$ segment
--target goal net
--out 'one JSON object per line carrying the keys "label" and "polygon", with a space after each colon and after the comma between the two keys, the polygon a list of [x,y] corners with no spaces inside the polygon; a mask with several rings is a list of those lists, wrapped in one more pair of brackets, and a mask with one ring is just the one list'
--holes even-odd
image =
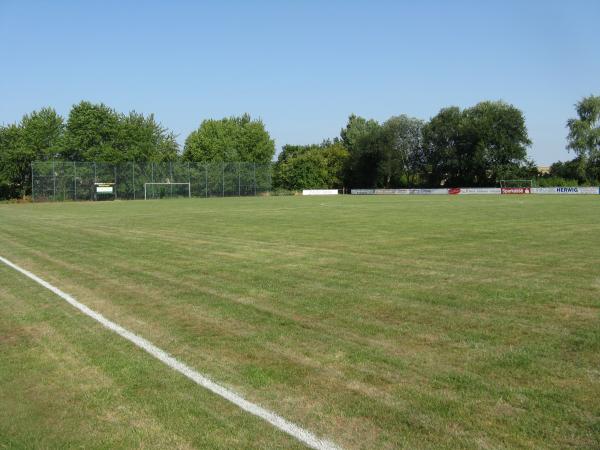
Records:
{"label": "goal net", "polygon": [[144,200],[151,199],[171,198],[184,197],[191,198],[191,183],[153,182],[144,183]]}

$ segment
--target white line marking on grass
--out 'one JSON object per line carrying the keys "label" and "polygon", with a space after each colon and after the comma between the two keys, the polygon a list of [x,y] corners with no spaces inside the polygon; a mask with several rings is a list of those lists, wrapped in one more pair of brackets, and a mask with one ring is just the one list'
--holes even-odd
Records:
{"label": "white line marking on grass", "polygon": [[0,256],[0,261],[31,279],[54,293],[85,314],[131,342],[173,369],[184,375],[199,385],[220,396],[248,412],[263,419],[279,429],[314,449],[320,450],[339,449],[337,445],[329,441],[321,439],[312,433],[268,410],[243,398],[238,394],[216,383],[175,358],[145,339],[124,328],[78,301],[73,297],[39,277]]}

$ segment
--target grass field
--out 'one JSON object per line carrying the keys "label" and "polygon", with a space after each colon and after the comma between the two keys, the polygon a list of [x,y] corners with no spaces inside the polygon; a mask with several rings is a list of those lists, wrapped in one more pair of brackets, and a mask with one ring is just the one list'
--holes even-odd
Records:
{"label": "grass field", "polygon": [[[313,432],[347,448],[600,448],[600,196],[477,196],[345,197],[333,198],[260,198],[0,205],[0,255],[33,272],[102,314],[144,337],[206,375]],[[196,385],[107,330],[28,278],[0,263],[0,447],[303,448],[299,442]]]}

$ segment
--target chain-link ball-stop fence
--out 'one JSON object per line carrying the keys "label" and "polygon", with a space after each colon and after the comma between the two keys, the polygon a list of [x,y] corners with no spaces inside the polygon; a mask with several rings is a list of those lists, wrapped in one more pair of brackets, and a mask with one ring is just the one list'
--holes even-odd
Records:
{"label": "chain-link ball-stop fence", "polygon": [[204,163],[182,162],[143,163],[131,162],[117,164],[93,162],[43,161],[32,163],[32,201],[97,200],[109,198],[124,199],[149,199],[179,197],[194,197],[239,196],[259,195],[270,191],[272,186],[272,164],[265,164],[244,162]]}

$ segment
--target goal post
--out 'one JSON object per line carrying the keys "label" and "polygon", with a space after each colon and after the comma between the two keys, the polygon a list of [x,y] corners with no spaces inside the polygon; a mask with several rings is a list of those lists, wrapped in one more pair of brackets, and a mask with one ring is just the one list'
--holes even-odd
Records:
{"label": "goal post", "polygon": [[186,192],[186,196],[191,199],[191,183],[189,182],[175,183],[177,182],[148,182],[144,184],[144,199],[147,200],[148,198],[149,188],[152,188],[152,193],[151,198],[155,198],[154,191],[154,186],[158,186],[161,190],[166,188],[169,193],[169,197],[173,197],[173,186],[180,186],[184,187],[184,192]]}

